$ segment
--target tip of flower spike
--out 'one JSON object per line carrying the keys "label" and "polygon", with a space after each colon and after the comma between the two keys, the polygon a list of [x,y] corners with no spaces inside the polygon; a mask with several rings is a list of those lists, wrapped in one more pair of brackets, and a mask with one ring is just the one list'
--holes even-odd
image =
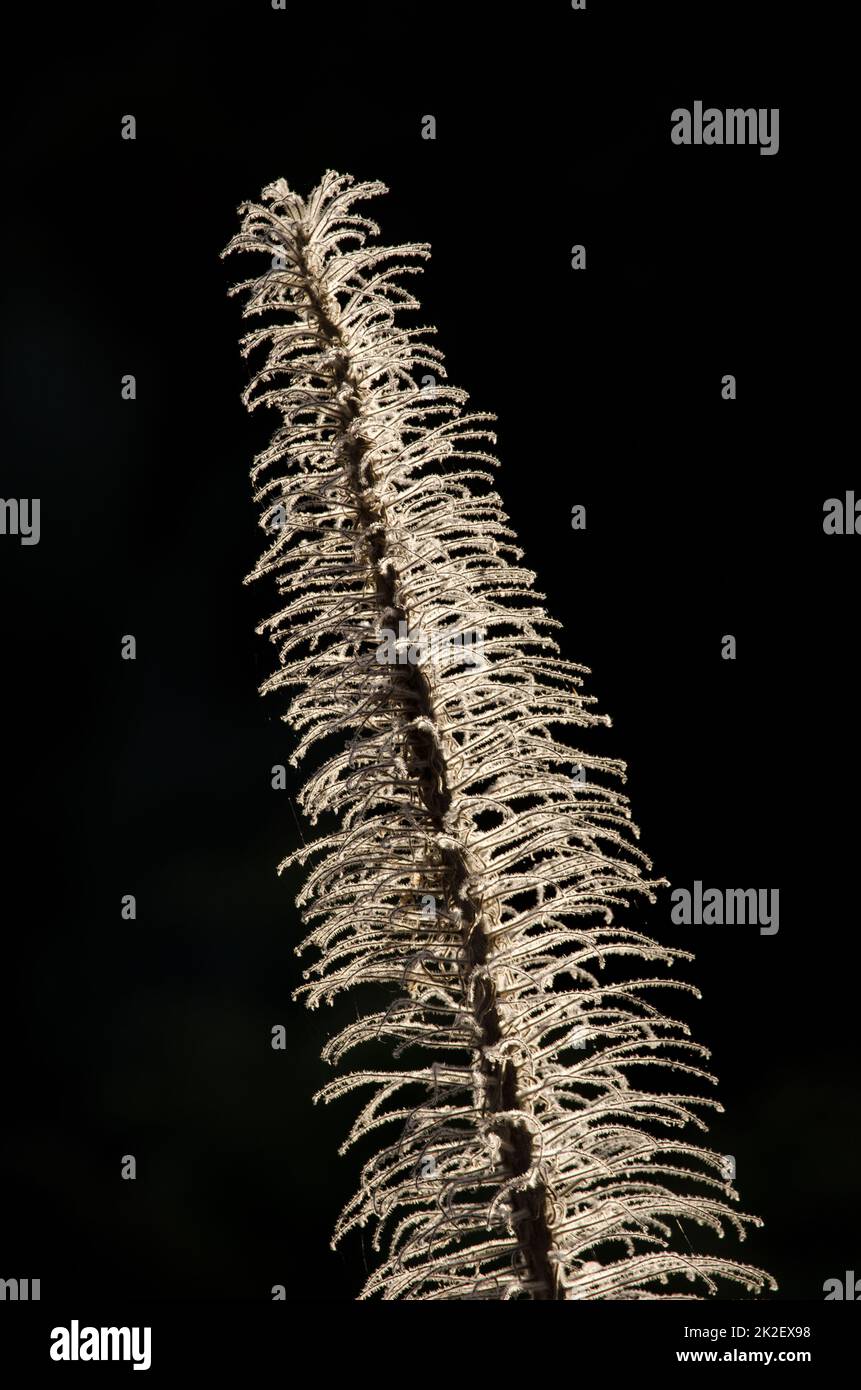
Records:
{"label": "tip of flower spike", "polygon": [[263,188],[261,196],[264,200],[269,201],[281,200],[291,194],[291,190],[287,182],[284,178],[279,178]]}

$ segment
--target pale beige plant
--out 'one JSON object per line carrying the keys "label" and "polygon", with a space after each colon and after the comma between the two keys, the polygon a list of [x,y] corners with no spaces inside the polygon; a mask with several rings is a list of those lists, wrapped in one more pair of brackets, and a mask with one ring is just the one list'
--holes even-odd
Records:
{"label": "pale beige plant", "polygon": [[[386,188],[329,172],[305,200],[279,179],[241,209],[241,229],[225,250],[265,253],[271,264],[230,292],[247,294],[243,313],[271,318],[243,338],[243,353],[266,346],[267,358],[246,389],[245,403],[275,407],[281,423],[251,469],[263,526],[273,538],[250,577],[275,576],[284,606],[261,627],[280,648],[280,665],[263,690],[295,689],[284,718],[299,734],[293,764],[314,748],[319,758],[299,797],[309,819],[332,818],[333,828],[279,866],[318,857],[299,899],[316,959],[302,989],[311,1007],[370,982],[390,990],[388,1006],[362,1013],[325,1047],[331,1063],[369,1040],[393,1044],[392,1066],[344,1074],[321,1091],[326,1101],[362,1086],[372,1090],[345,1146],[378,1129],[394,1132],[362,1169],[360,1187],[337,1222],[336,1240],[356,1226],[373,1224],[379,1261],[361,1293],[392,1299],[618,1299],[702,1296],[725,1278],[758,1293],[774,1281],[753,1267],[689,1251],[682,1221],[743,1235],[754,1218],[736,1213],[720,1155],[694,1144],[680,1131],[705,1127],[699,1110],[718,1103],[697,1093],[714,1082],[686,1025],[663,1014],[649,998],[656,989],[693,987],[653,972],[687,956],[617,921],[635,895],[655,900],[626,799],[614,784],[624,779],[624,764],[573,749],[564,732],[607,723],[580,689],[585,668],[564,660],[491,480],[489,415],[463,412],[466,393],[446,385],[441,353],[425,341],[432,330],[401,326],[399,312],[419,307],[401,283],[427,245],[377,246],[377,227],[353,207]],[[642,1066],[683,1077],[694,1095],[641,1089],[635,1077]],[[608,979],[608,963],[646,962],[646,978]],[[414,648],[415,632],[438,638],[430,660]],[[465,632],[481,634],[479,647],[450,640]]]}

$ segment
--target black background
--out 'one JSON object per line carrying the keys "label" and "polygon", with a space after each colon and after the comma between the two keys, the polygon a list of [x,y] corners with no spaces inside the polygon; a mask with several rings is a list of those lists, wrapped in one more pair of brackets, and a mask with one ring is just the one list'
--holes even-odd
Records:
{"label": "black background", "polygon": [[[292,1299],[352,1300],[365,1270],[361,1241],[332,1254],[328,1235],[353,1186],[360,1155],[336,1156],[354,1111],[313,1106],[311,1095],[328,1077],[319,1048],[356,1005],[310,1014],[289,997],[300,980],[295,878],[273,872],[300,835],[287,793],[270,790],[270,770],[292,751],[277,699],[256,694],[276,655],[253,629],[273,609],[273,590],[241,584],[261,545],[246,471],[276,421],[243,410],[239,304],[225,290],[260,267],[218,255],[236,227],[235,207],[280,175],[305,193],[327,167],[386,182],[391,192],[370,207],[386,241],[429,240],[434,257],[414,285],[454,383],[498,417],[499,488],[570,657],[591,667],[590,690],[614,722],[596,747],[629,763],[629,796],[655,871],[679,885],[780,888],[781,928],[671,928],[666,895],[640,919],[654,934],[697,952],[686,972],[705,994],[685,1012],[713,1055],[726,1112],[711,1128],[715,1148],[736,1156],[743,1209],[762,1215],[765,1229],[724,1253],[765,1266],[780,1280],[779,1298],[821,1300],[823,1280],[861,1266],[858,1221],[855,590],[858,538],[823,535],[822,504],[858,482],[831,424],[843,390],[818,318],[840,288],[839,187],[829,180],[826,118],[787,83],[780,28],[753,35],[738,6],[693,32],[688,19],[573,12],[563,4],[503,15],[493,7],[291,7],[287,15],[260,5],[115,12],[110,22],[26,48],[7,117],[3,497],[41,497],[42,541],[32,548],[1,537],[4,799],[3,1209],[0,1277],[41,1277],[43,1287],[166,1299],[267,1299],[278,1282]],[[671,145],[670,111],[699,99],[712,106],[780,106],[780,152]],[[120,400],[122,374],[137,375],[137,401]],[[120,920],[122,894],[137,895],[137,921]],[[570,269],[572,244],[586,244],[587,271]],[[723,373],[737,375],[738,400],[721,400]],[[287,1052],[270,1049],[270,1028],[286,1025]],[[137,1181],[120,1180],[121,1157],[136,1155]],[[573,504],[587,506],[587,531],[570,529]],[[137,661],[119,660],[125,633],[137,637]],[[125,113],[137,116],[136,142],[119,138]],[[437,116],[437,141],[420,138],[425,113]],[[725,633],[739,642],[736,662],[720,659]]]}

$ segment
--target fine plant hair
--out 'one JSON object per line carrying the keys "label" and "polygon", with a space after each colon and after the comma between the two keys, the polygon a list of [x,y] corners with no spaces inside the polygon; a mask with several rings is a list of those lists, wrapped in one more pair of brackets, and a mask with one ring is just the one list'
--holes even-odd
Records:
{"label": "fine plant hair", "polygon": [[[690,1141],[690,1130],[706,1130],[707,1051],[653,1001],[657,990],[695,988],[657,972],[691,953],[669,948],[621,921],[637,900],[655,901],[650,869],[623,793],[624,763],[572,748],[567,733],[609,724],[582,689],[586,669],[564,658],[496,492],[487,413],[463,412],[467,393],[446,384],[442,353],[426,341],[434,329],[402,326],[401,315],[419,307],[402,282],[430,252],[426,244],[379,246],[377,226],[354,207],[387,188],[328,171],[306,199],[280,178],[239,209],[241,228],[224,250],[265,253],[269,267],[229,291],[246,295],[242,315],[266,320],[242,338],[243,355],[267,349],[243,396],[247,407],[274,406],[281,422],[250,471],[268,546],[246,581],[272,575],[284,606],[257,629],[278,645],[280,662],[261,691],[293,691],[284,718],[296,733],[294,766],[312,750],[318,755],[298,798],[309,823],[331,827],[278,866],[314,860],[298,899],[314,959],[298,992],[312,1008],[360,985],[356,1018],[326,1044],[323,1055],[333,1065],[364,1043],[390,1044],[391,1063],[337,1076],[319,1092],[326,1102],[363,1087],[371,1091],[343,1149],[373,1133],[380,1147],[363,1166],[358,1190],[337,1221],[333,1244],[355,1228],[371,1225],[377,1261],[359,1296],[417,1300],[570,1300],[696,1298],[719,1292],[722,1279],[758,1294],[775,1282],[756,1268],[691,1250],[690,1223],[740,1236],[759,1219],[740,1213],[720,1155]],[[683,1093],[651,1088],[666,1073]]]}

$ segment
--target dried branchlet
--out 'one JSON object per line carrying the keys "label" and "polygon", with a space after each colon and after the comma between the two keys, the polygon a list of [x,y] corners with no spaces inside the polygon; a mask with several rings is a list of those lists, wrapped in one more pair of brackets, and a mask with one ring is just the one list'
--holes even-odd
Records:
{"label": "dried branchlet", "polygon": [[372,1090],[345,1146],[378,1128],[395,1134],[363,1168],[359,1190],[338,1220],[335,1239],[372,1222],[380,1261],[361,1293],[391,1299],[630,1299],[703,1296],[726,1278],[757,1293],[774,1281],[753,1267],[671,1248],[683,1220],[741,1235],[755,1218],[737,1214],[719,1155],[689,1142],[679,1130],[705,1126],[699,1111],[718,1102],[695,1094],[656,1093],[637,1084],[638,1068],[662,1066],[691,1084],[715,1082],[701,1064],[708,1052],[645,997],[660,987],[693,988],[662,976],[608,982],[609,958],[638,959],[650,970],[687,956],[617,923],[616,912],[655,887],[623,794],[624,764],[573,750],[565,732],[607,723],[580,689],[586,669],[564,660],[492,482],[487,414],[464,413],[465,392],[446,385],[442,354],[426,342],[430,329],[401,326],[399,313],[419,307],[401,283],[429,247],[375,245],[376,226],[353,207],[386,188],[329,172],[305,200],[279,179],[241,209],[241,229],[224,250],[266,253],[271,268],[230,291],[247,295],[243,315],[269,318],[242,339],[244,355],[265,345],[267,357],[244,393],[247,406],[274,406],[282,421],[251,470],[263,526],[273,537],[251,576],[274,575],[285,606],[260,627],[279,647],[281,665],[262,690],[294,689],[285,719],[298,734],[294,765],[317,744],[324,747],[299,799],[312,823],[331,812],[337,826],[279,866],[317,856],[299,900],[316,959],[302,989],[311,1008],[368,981],[391,988],[389,1007],[362,1015],[326,1045],[331,1063],[368,1040],[393,1043],[393,1066],[343,1075],[320,1092],[327,1101],[361,1086]]}

